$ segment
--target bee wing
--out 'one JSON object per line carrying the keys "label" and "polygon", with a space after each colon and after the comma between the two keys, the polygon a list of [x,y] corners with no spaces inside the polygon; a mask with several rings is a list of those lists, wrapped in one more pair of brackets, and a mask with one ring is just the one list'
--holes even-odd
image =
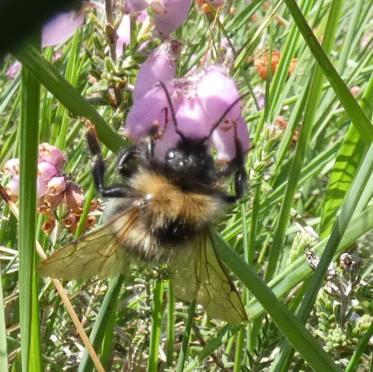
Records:
{"label": "bee wing", "polygon": [[128,210],[116,216],[105,224],[93,231],[56,251],[50,256],[42,261],[39,266],[39,270],[42,275],[67,280],[74,279],[79,280],[91,278],[96,275],[101,276],[113,276],[126,273],[129,266],[129,261],[128,256],[122,244],[132,225],[136,222],[137,214],[131,214]]}
{"label": "bee wing", "polygon": [[170,261],[170,274],[174,287],[175,296],[181,300],[187,302],[195,301],[203,306],[210,317],[222,320],[231,324],[237,324],[247,320],[246,313],[240,297],[233,283],[226,272],[216,254],[210,234],[207,232],[202,234],[191,242],[191,246],[187,246],[174,258]]}

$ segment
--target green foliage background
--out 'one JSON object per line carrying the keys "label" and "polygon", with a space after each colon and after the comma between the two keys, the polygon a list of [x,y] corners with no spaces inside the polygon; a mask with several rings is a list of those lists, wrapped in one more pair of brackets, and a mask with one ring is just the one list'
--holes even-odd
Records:
{"label": "green foliage background", "polygon": [[[243,1],[227,1],[218,21],[204,14],[194,4],[188,19],[175,35],[184,45],[178,68],[179,77],[200,65],[208,51],[217,62],[224,51],[222,40],[227,38],[233,48],[224,50],[235,58],[230,71],[237,80],[242,91],[263,92],[267,104],[261,109],[258,105],[258,97],[250,94],[245,103],[245,118],[249,124],[252,147],[246,162],[251,186],[242,201],[216,228],[216,251],[233,274],[242,293],[249,319],[244,327],[230,327],[207,318],[202,309],[175,301],[172,288],[162,272],[154,267],[133,269],[129,277],[79,283],[65,283],[65,288],[79,318],[106,370],[199,370],[270,371],[328,370],[368,371],[372,364],[372,322],[373,170],[373,126],[371,122],[373,106],[373,5],[363,0]],[[51,281],[39,279],[36,269],[35,239],[46,252],[56,248],[69,238],[60,226],[52,237],[41,232],[42,218],[35,214],[36,190],[35,184],[37,143],[50,142],[67,153],[65,171],[86,190],[86,213],[94,196],[81,116],[95,124],[110,165],[109,178],[113,179],[114,153],[127,144],[118,131],[132,103],[131,92],[140,63],[159,40],[149,40],[150,34],[135,32],[121,59],[113,60],[109,55],[105,29],[94,11],[90,11],[82,28],[58,50],[62,56],[56,61],[52,60],[55,49],[47,48],[42,51],[31,40],[6,59],[0,71],[0,166],[13,157],[21,158],[20,212],[19,223],[5,202],[0,205],[0,260],[1,265],[0,308],[0,370],[49,371],[92,371],[93,365]],[[270,54],[278,49],[282,57],[274,75],[261,81],[253,62],[265,52]],[[23,64],[22,73],[12,81],[6,79],[6,71],[15,57]],[[347,267],[339,256],[346,251],[354,264]],[[288,74],[289,66],[293,58],[297,59],[295,72]],[[113,97],[121,86],[119,103],[113,104]],[[279,115],[287,123],[286,128],[278,128]],[[321,262],[315,272],[309,263]],[[120,12],[115,12],[114,19],[119,22]],[[5,175],[0,184],[7,185]]]}

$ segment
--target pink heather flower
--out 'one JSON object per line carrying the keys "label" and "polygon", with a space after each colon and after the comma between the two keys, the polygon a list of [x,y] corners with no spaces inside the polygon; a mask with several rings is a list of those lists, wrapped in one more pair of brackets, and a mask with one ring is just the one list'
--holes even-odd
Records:
{"label": "pink heather flower", "polygon": [[52,196],[61,194],[65,189],[66,187],[66,180],[64,176],[59,176],[61,177],[55,177],[51,178],[47,184],[47,188],[46,193],[47,194]]}
{"label": "pink heather flower", "polygon": [[127,0],[125,3],[125,11],[130,12],[139,12],[147,9],[148,4],[147,0]]}
{"label": "pink heather flower", "polygon": [[38,177],[36,181],[37,194],[37,198],[41,199],[40,198],[45,194],[47,190],[47,186],[48,180],[41,179]]}
{"label": "pink heather flower", "polygon": [[[245,155],[249,149],[249,136],[246,124],[242,116],[239,101],[239,94],[234,80],[229,77],[225,69],[218,66],[211,66],[202,71],[183,79],[175,79],[166,83],[174,107],[178,128],[186,137],[197,139],[207,138],[213,130],[213,134],[208,141],[217,149],[217,157],[219,161],[229,162],[236,156],[238,151]],[[164,91],[160,85],[157,85],[136,100],[127,117],[125,135],[135,143],[148,134],[150,129],[155,125],[159,126],[158,137],[155,146],[155,156],[162,158],[168,149],[176,145],[180,138],[176,132],[175,127]],[[228,108],[231,108],[215,130],[215,126]]]}
{"label": "pink heather flower", "polygon": [[19,61],[15,61],[7,70],[6,74],[7,78],[11,80],[15,79],[19,72],[20,72],[21,68],[21,64]]}
{"label": "pink heather flower", "polygon": [[47,181],[49,180],[56,175],[57,175],[58,172],[55,166],[52,164],[46,161],[42,161],[38,162],[38,178],[41,180]]}
{"label": "pink heather flower", "polygon": [[43,26],[42,35],[42,47],[54,46],[66,42],[75,32],[78,27],[83,23],[84,19],[84,11],[74,11],[68,12],[61,13],[54,17],[50,20]]}
{"label": "pink heather flower", "polygon": [[147,92],[159,81],[165,82],[171,80],[176,77],[176,61],[180,52],[181,44],[177,41],[169,41],[162,44],[152,52],[141,66],[137,76],[136,84],[134,89],[133,96],[134,100],[137,100]]}
{"label": "pink heather flower", "polygon": [[65,158],[64,154],[56,147],[47,143],[43,143],[39,145],[39,162],[41,161],[45,161],[50,163],[54,165],[57,169],[59,171],[62,169]]}
{"label": "pink heather flower", "polygon": [[150,5],[153,12],[153,17],[155,26],[160,35],[164,36],[168,36],[172,32],[176,30],[184,21],[188,15],[191,3],[191,0],[151,0]]}
{"label": "pink heather flower", "polygon": [[19,159],[15,158],[11,159],[9,159],[5,164],[4,168],[3,169],[4,173],[11,176],[18,176],[19,174]]}
{"label": "pink heather flower", "polygon": [[71,182],[67,182],[66,189],[64,195],[64,201],[66,205],[73,213],[77,214],[81,214],[84,202],[84,196],[81,189],[75,184]]}
{"label": "pink heather flower", "polygon": [[168,106],[166,97],[161,87],[157,85],[141,97],[132,107],[128,114],[126,122],[125,134],[131,141],[136,142],[148,134],[150,129],[156,124],[162,130],[165,126],[169,114],[166,110]]}
{"label": "pink heather flower", "polygon": [[12,178],[8,184],[7,187],[7,192],[9,196],[13,199],[19,196],[19,176],[17,175],[13,177]]}
{"label": "pink heather flower", "polygon": [[116,54],[118,58],[122,56],[124,46],[129,45],[131,37],[131,26],[130,28],[131,21],[131,17],[135,20],[137,24],[145,22],[148,17],[147,11],[145,10],[139,12],[131,11],[130,10],[131,14],[124,14],[120,23],[116,31],[117,35],[116,48]]}

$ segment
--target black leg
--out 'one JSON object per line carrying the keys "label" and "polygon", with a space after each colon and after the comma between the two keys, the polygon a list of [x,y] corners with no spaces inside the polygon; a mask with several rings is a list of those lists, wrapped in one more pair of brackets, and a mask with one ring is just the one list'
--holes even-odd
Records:
{"label": "black leg", "polygon": [[96,189],[100,192],[103,197],[125,197],[127,194],[127,188],[119,186],[105,187],[104,185],[105,165],[102,156],[101,151],[94,128],[92,127],[87,130],[86,136],[89,150],[91,154],[93,162],[93,167],[92,171],[94,182]]}
{"label": "black leg", "polygon": [[137,147],[135,146],[130,146],[122,151],[118,158],[117,169],[120,174],[124,177],[130,177],[133,171],[133,167],[130,164],[132,160],[136,157]]}

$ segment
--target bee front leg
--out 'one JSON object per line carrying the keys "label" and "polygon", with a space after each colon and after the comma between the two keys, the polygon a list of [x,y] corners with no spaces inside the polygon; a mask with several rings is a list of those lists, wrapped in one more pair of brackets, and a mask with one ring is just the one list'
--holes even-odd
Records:
{"label": "bee front leg", "polygon": [[94,127],[90,127],[87,132],[86,135],[89,150],[91,154],[93,162],[92,175],[93,175],[94,183],[96,188],[100,193],[104,197],[112,198],[121,197],[125,197],[128,193],[127,188],[120,186],[116,186],[106,187],[104,186],[105,164],[103,160],[101,150]]}

